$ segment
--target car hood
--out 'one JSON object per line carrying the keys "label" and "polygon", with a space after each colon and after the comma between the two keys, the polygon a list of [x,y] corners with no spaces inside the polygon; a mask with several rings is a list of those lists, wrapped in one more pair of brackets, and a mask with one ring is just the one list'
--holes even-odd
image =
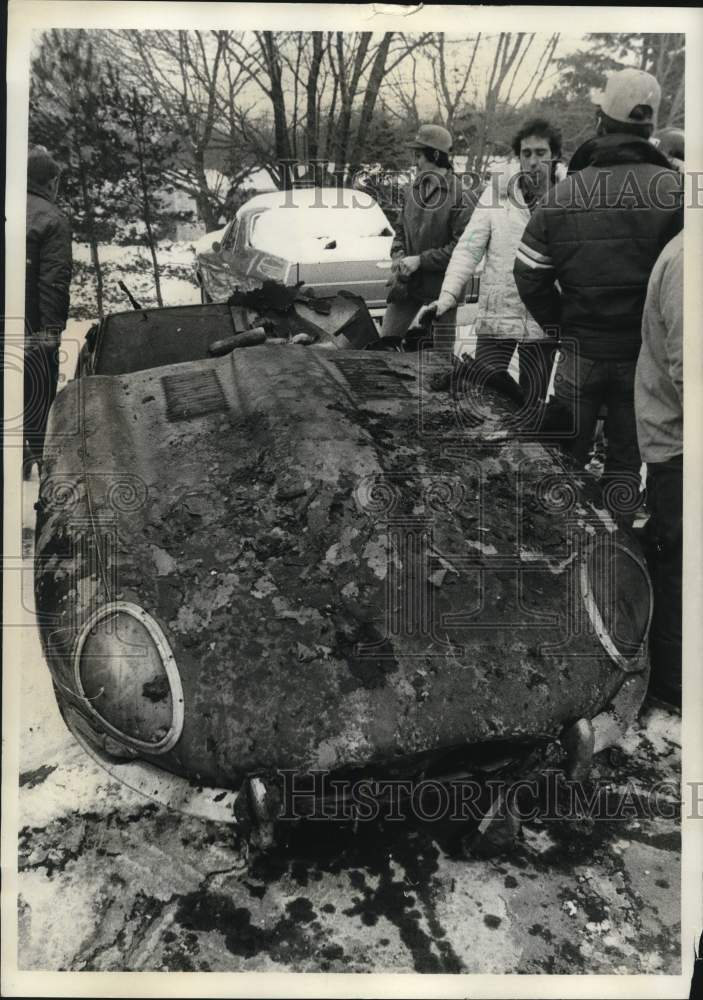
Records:
{"label": "car hood", "polygon": [[[93,376],[70,384],[60,393],[52,411],[37,527],[37,608],[44,617],[43,642],[59,694],[81,712],[96,713],[75,695],[75,639],[95,608],[120,599],[142,608],[159,622],[173,652],[183,687],[184,723],[179,743],[158,758],[159,765],[204,783],[232,787],[245,775],[278,768],[340,768],[472,742],[560,732],[563,725],[596,712],[619,687],[625,674],[590,630],[572,630],[564,619],[565,596],[578,586],[579,558],[574,535],[588,544],[617,535],[614,523],[579,493],[579,487],[541,444],[518,441],[506,425],[507,405],[487,389],[473,414],[430,388],[429,377],[440,360],[270,346],[236,352],[228,357],[114,377]],[[65,544],[75,525],[101,539],[97,561]]]}

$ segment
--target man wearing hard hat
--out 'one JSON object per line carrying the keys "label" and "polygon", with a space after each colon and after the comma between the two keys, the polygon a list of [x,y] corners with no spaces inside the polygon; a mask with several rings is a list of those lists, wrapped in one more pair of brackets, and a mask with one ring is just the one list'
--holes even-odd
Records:
{"label": "man wearing hard hat", "polygon": [[[449,156],[452,146],[452,135],[440,125],[422,124],[409,146],[413,150],[417,171],[414,179],[403,191],[403,206],[396,225],[396,233],[391,247],[392,271],[388,301],[381,332],[383,337],[404,336],[421,307],[437,298],[452,252],[470,217],[473,205],[458,176],[454,174]],[[456,309],[442,316],[441,327],[446,336],[440,337],[450,351],[453,344],[456,321]],[[439,340],[439,324],[435,324],[435,341]]]}

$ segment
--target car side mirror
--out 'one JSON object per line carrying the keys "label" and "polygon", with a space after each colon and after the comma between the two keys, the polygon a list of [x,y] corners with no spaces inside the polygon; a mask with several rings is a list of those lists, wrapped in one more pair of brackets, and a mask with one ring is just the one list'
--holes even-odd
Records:
{"label": "car side mirror", "polygon": [[212,251],[216,253],[220,252],[221,246],[221,245],[220,241],[213,241],[212,246]]}

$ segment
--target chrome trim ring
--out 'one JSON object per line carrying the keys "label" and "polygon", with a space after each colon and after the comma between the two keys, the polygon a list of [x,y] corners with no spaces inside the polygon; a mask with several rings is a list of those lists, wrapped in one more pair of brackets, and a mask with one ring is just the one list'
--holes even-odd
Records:
{"label": "chrome trim ring", "polygon": [[646,655],[647,641],[653,610],[653,595],[651,583],[645,566],[632,550],[616,542],[620,549],[633,559],[638,566],[644,570],[649,592],[649,613],[642,641],[638,650],[632,657],[626,657],[617,648],[604,622],[593,592],[588,571],[588,549],[582,552],[579,564],[579,580],[581,595],[589,620],[602,646],[612,661],[626,674],[640,673],[645,667],[647,662]]}
{"label": "chrome trim ring", "polygon": [[[155,620],[139,606],[130,602],[114,601],[104,605],[92,614],[83,627],[77,639],[73,656],[74,681],[82,703],[108,733],[121,743],[149,754],[165,754],[180,740],[184,723],[184,695],[180,676],[174,656],[164,632]],[[84,690],[80,673],[80,665],[83,649],[91,631],[99,622],[118,613],[124,613],[134,618],[147,630],[159,653],[168,680],[172,704],[172,721],[168,733],[157,742],[153,743],[137,739],[122,732],[108,722],[96,709]]]}

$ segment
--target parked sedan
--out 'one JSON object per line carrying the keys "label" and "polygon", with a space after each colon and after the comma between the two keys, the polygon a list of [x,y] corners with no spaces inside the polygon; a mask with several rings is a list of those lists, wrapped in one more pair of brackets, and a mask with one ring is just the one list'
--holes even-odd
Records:
{"label": "parked sedan", "polygon": [[[268,278],[290,285],[302,282],[310,289],[326,294],[345,289],[363,297],[373,317],[380,317],[385,310],[388,280],[391,266],[390,251],[394,231],[380,206],[367,192],[342,188],[302,188],[259,195],[244,204],[223,232],[213,234],[211,249],[197,252],[195,269],[204,302],[225,302],[235,288],[250,287],[252,283]],[[467,301],[475,301],[476,289],[471,289]]]}

